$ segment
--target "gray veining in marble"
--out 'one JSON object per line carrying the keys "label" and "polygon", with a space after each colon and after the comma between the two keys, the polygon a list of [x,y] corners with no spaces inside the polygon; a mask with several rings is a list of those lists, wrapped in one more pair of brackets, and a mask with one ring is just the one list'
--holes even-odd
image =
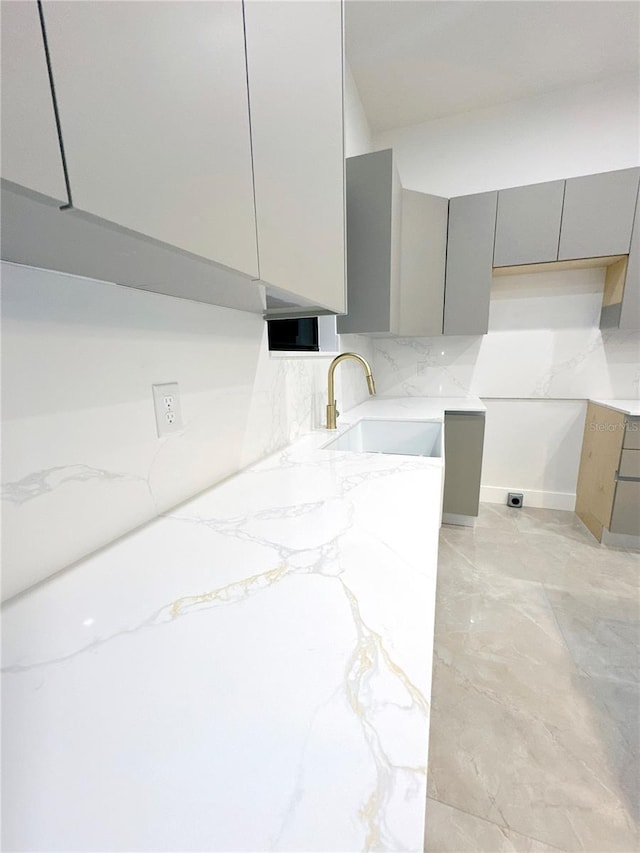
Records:
{"label": "gray veining in marble", "polygon": [[425,852],[547,851],[551,850],[632,853],[639,849],[640,701],[638,679],[640,667],[640,554],[599,545],[572,513],[537,509],[512,510],[507,507],[483,504],[476,528],[441,528],[437,600]]}
{"label": "gray veining in marble", "polygon": [[142,482],[148,486],[148,480],[132,474],[114,472],[82,464],[72,464],[74,465],[58,466],[43,470],[30,473],[18,481],[3,483],[1,498],[19,505],[49,492],[68,482],[85,482],[89,480],[100,480],[104,481],[119,480]]}

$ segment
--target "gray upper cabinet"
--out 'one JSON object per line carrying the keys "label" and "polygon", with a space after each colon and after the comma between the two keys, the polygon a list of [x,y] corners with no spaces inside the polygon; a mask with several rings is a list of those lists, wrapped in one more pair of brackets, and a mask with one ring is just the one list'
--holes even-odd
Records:
{"label": "gray upper cabinet", "polygon": [[493,264],[497,267],[548,262],[557,260],[565,181],[560,181],[544,183],[498,191],[498,199],[494,256]]}
{"label": "gray upper cabinet", "polygon": [[214,2],[122,2],[115,0],[72,2],[44,0],[43,9],[73,208],[257,278],[258,270],[242,2],[236,0]]}
{"label": "gray upper cabinet", "polygon": [[52,199],[60,204],[68,203],[64,172],[38,8],[36,0],[3,0],[0,7],[2,18],[1,44],[2,68],[1,175],[3,179]]}
{"label": "gray upper cabinet", "polygon": [[348,158],[346,164],[348,314],[337,318],[337,333],[398,333],[400,308],[400,257],[402,217],[402,190],[395,166],[392,151],[390,149]]}
{"label": "gray upper cabinet", "polygon": [[316,0],[312,2],[294,2],[249,0],[245,4],[247,59],[250,95],[257,224],[261,279],[266,283],[339,313],[346,309],[345,276],[345,207],[343,121],[343,53],[342,8],[340,0]]}
{"label": "gray upper cabinet", "polygon": [[619,328],[623,329],[636,330],[640,329],[640,192],[637,198],[634,222],[625,283],[620,314]]}
{"label": "gray upper cabinet", "polygon": [[448,199],[423,193],[402,189],[401,262],[399,334],[410,336],[441,336],[443,329],[444,292],[448,211]]}
{"label": "gray upper cabinet", "polygon": [[338,333],[385,334],[421,336],[442,334],[448,202],[445,198],[402,189],[391,149],[348,158],[346,166],[347,217],[348,313],[337,318]]}
{"label": "gray upper cabinet", "polygon": [[444,320],[444,335],[471,335],[486,334],[488,325],[497,200],[498,193],[494,191],[454,198],[449,201],[449,219],[446,272]]}
{"label": "gray upper cabinet", "polygon": [[565,260],[625,254],[629,252],[640,173],[640,169],[636,168],[570,179],[566,181],[565,197],[562,219],[558,260]]}

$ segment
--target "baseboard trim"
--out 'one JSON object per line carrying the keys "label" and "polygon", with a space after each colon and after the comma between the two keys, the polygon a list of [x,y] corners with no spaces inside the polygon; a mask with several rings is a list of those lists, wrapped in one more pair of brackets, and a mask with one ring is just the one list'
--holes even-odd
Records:
{"label": "baseboard trim", "polygon": [[463,514],[447,513],[442,513],[442,524],[446,524],[470,527],[475,527],[476,517]]}
{"label": "baseboard trim", "polygon": [[631,534],[614,533],[610,532],[607,528],[603,528],[602,537],[602,544],[620,547],[640,550],[640,536]]}
{"label": "baseboard trim", "polygon": [[508,492],[513,491],[520,491],[524,496],[524,506],[573,511],[575,510],[576,494],[572,493],[555,492],[524,489],[516,484],[511,486],[480,486],[480,502],[502,504],[506,505]]}

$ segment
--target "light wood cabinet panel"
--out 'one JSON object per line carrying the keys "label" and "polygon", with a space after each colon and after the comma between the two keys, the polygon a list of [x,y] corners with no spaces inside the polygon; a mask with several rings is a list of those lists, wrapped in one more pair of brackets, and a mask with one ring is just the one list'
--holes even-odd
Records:
{"label": "light wood cabinet panel", "polygon": [[508,189],[499,191],[498,195],[494,259],[493,263],[495,267],[551,262],[557,260],[565,181],[555,181],[546,183]]}
{"label": "light wood cabinet panel", "polygon": [[339,313],[346,309],[345,282],[345,211],[344,190],[342,6],[340,0],[315,0],[295,2],[249,0],[245,4],[246,35],[258,237],[261,279],[266,283],[302,297]]}
{"label": "light wood cabinet panel", "polygon": [[242,4],[239,0],[218,0],[214,3],[170,0],[70,2],[45,0],[43,10],[74,208],[175,247],[257,277],[258,273]]}
{"label": "light wood cabinet panel", "polygon": [[444,319],[444,335],[477,335],[487,333],[488,326],[497,200],[497,191],[477,194],[450,199],[446,270]]}
{"label": "light wood cabinet panel", "polygon": [[53,98],[47,66],[45,48],[37,3],[33,0],[3,0],[0,5],[1,23],[2,83],[1,168],[2,178],[28,190],[47,196],[60,204],[68,203],[63,164],[56,123]]}
{"label": "light wood cabinet panel", "polygon": [[637,435],[636,431],[630,431],[629,424],[635,421],[622,413],[608,407],[588,403],[576,495],[576,512],[599,541],[610,533],[631,536],[640,534],[640,480],[626,480],[620,478],[637,476],[640,471],[640,449],[622,449],[628,437]]}
{"label": "light wood cabinet panel", "polygon": [[629,169],[568,179],[566,183],[558,260],[625,254],[629,252],[640,173],[640,169]]}

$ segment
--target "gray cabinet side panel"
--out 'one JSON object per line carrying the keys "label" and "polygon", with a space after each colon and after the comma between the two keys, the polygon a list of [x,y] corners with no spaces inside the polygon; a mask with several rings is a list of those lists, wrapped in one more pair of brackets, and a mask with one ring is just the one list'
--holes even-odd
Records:
{"label": "gray cabinet side panel", "polygon": [[485,334],[488,329],[488,324],[497,199],[497,192],[489,192],[450,199],[449,216],[445,293],[444,333],[448,335],[462,335]]}
{"label": "gray cabinet side panel", "polygon": [[391,149],[346,159],[347,250],[347,292],[348,314],[337,317],[338,334],[388,332],[390,328],[390,296],[393,165]]}
{"label": "gray cabinet side panel", "polygon": [[396,334],[400,333],[401,316],[401,258],[403,211],[403,189],[395,163],[392,170],[392,190],[390,264],[390,279],[389,283],[390,293],[390,315],[389,332]]}
{"label": "gray cabinet side panel", "polygon": [[640,172],[640,168],[636,168],[569,179],[566,184],[558,260],[562,260],[623,254],[629,252]]}
{"label": "gray cabinet side panel", "polygon": [[610,532],[632,535],[640,535],[640,481],[617,481],[610,527]]}
{"label": "gray cabinet side panel", "polygon": [[626,449],[640,450],[640,417],[627,416],[625,419],[625,430],[623,440],[623,448]]}
{"label": "gray cabinet side panel", "polygon": [[401,285],[401,316],[399,334],[404,335],[437,336],[442,334],[448,209],[448,199],[403,189]]}
{"label": "gray cabinet side panel", "polygon": [[631,241],[625,285],[619,322],[619,328],[636,330],[640,329],[640,192],[636,202],[636,207],[633,231]]}
{"label": "gray cabinet side panel", "polygon": [[443,508],[444,513],[478,516],[485,422],[485,415],[481,413],[445,413],[445,474]]}
{"label": "gray cabinet side panel", "polygon": [[555,181],[546,183],[503,190],[499,190],[498,197],[494,257],[494,267],[556,261],[557,258],[565,181]]}

